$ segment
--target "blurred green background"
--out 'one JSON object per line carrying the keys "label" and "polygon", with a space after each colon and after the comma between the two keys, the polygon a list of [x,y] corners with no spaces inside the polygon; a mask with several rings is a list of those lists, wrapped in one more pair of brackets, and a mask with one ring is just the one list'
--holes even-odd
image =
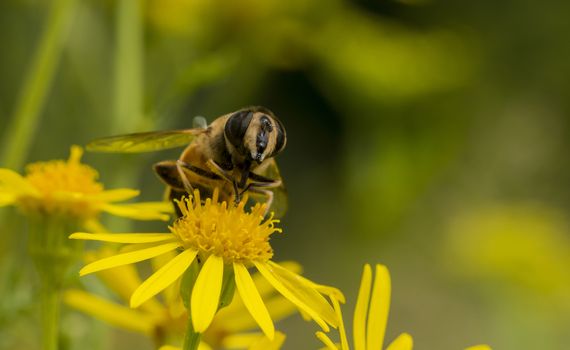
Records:
{"label": "blurred green background", "polygon": [[[290,208],[282,223],[286,234],[272,239],[277,260],[293,259],[302,263],[309,278],[340,287],[349,298],[344,313],[350,320],[363,263],[386,263],[393,277],[393,293],[388,339],[405,330],[413,335],[417,349],[458,349],[485,342],[497,349],[567,349],[570,342],[570,233],[569,225],[570,69],[570,4],[564,2],[413,0],[243,0],[239,1],[199,0],[96,1],[92,0],[5,0],[0,3],[0,166],[20,169],[29,161],[66,158],[71,144],[83,145],[93,138],[127,132],[190,127],[194,116],[204,115],[208,120],[248,105],[263,105],[275,111],[288,130],[288,146],[277,159],[289,192]],[[11,209],[3,209],[0,273],[0,349],[35,349],[38,332],[33,309],[34,293],[25,265],[24,223]],[[159,199],[164,189],[150,169],[154,161],[177,158],[178,150],[142,155],[87,154],[84,160],[98,168],[107,187],[128,186],[142,188],[144,200]],[[150,344],[133,334],[112,329],[74,313],[67,318],[64,327],[76,349],[150,348]],[[285,349],[318,348],[314,327],[295,317],[279,325],[288,335]],[[161,224],[136,224],[136,230],[157,230]],[[111,222],[115,228],[126,227],[126,222]],[[93,339],[92,329],[106,336]]]}

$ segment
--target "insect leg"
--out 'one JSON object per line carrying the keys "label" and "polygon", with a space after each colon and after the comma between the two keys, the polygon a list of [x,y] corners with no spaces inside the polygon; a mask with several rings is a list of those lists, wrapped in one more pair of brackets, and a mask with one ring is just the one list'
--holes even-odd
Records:
{"label": "insect leg", "polygon": [[253,180],[250,184],[251,184],[256,187],[273,188],[274,188],[278,187],[282,185],[282,180],[278,179],[276,180],[272,179],[250,172],[249,177],[252,181]]}
{"label": "insect leg", "polygon": [[272,191],[265,189],[257,188],[253,186],[249,186],[249,191],[255,193],[261,194],[266,196],[267,197],[266,204],[267,205],[263,216],[267,216],[272,205],[274,200],[274,194]]}
{"label": "insect leg", "polygon": [[216,174],[220,176],[230,182],[233,182],[233,177],[224,169],[219,165],[212,159],[209,159],[206,163],[206,164],[211,171]]}
{"label": "insect leg", "polygon": [[193,188],[185,173],[183,167],[187,164],[180,159],[176,161],[176,167],[181,180],[187,193],[192,194],[193,192]]}
{"label": "insect leg", "polygon": [[209,159],[206,163],[206,164],[211,171],[222,177],[228,181],[232,183],[234,191],[235,198],[235,202],[236,204],[240,202],[242,193],[240,193],[238,184],[231,174],[230,174],[212,159]]}

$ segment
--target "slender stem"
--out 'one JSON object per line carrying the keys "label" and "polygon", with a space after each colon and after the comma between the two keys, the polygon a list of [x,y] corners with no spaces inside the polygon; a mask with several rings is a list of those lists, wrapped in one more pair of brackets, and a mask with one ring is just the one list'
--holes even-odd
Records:
{"label": "slender stem", "polygon": [[40,314],[42,330],[42,350],[58,350],[58,344],[60,312],[60,294],[64,286],[66,274],[70,265],[75,261],[81,250],[81,245],[77,245],[75,241],[70,240],[66,237],[78,228],[78,224],[75,219],[52,215],[33,215],[30,221],[29,249],[31,257],[34,262],[39,280],[39,288]]}
{"label": "slender stem", "polygon": [[[143,2],[136,0],[122,0],[116,2],[116,23],[114,59],[113,114],[111,121],[111,134],[117,134],[128,133],[140,130],[144,125],[143,96],[143,87],[144,83],[143,72],[143,21],[142,10]],[[121,171],[114,172],[110,183],[114,187],[131,187],[140,179],[137,164],[132,156],[122,156],[115,165],[120,167]],[[131,223],[120,218],[110,218],[108,224],[115,230],[121,232],[128,232],[131,228]]]}
{"label": "slender stem", "polygon": [[40,291],[41,315],[42,339],[42,350],[58,350],[59,329],[60,305],[59,291],[48,284],[42,283]]}
{"label": "slender stem", "polygon": [[114,115],[112,129],[112,133],[125,133],[139,127],[143,116],[143,81],[142,22],[141,7],[142,2],[131,0],[117,1],[116,43],[114,61]]}
{"label": "slender stem", "polygon": [[194,331],[190,308],[190,299],[194,285],[202,266],[200,257],[198,257],[186,271],[183,276],[180,288],[180,294],[188,313],[188,318],[185,335],[184,337],[183,350],[196,350],[200,342],[200,334]]}
{"label": "slender stem", "polygon": [[200,343],[200,333],[198,333],[194,331],[192,321],[190,316],[189,319],[187,323],[186,332],[184,338],[183,350],[197,350]]}
{"label": "slender stem", "polygon": [[5,140],[3,144],[0,162],[3,166],[19,170],[25,160],[38,125],[38,120],[53,79],[54,74],[61,55],[64,42],[69,31],[70,24],[74,11],[76,0],[54,0],[50,14],[47,20],[46,27],[28,71],[26,78],[20,92],[13,115],[4,135]]}

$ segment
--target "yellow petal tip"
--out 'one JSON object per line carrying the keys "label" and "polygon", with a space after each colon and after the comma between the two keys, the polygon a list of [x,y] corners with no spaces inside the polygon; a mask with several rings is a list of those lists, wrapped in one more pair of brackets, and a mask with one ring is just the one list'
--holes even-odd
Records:
{"label": "yellow petal tip", "polygon": [[139,298],[135,298],[131,297],[130,299],[129,306],[132,308],[138,308],[141,304],[140,300],[137,299]]}

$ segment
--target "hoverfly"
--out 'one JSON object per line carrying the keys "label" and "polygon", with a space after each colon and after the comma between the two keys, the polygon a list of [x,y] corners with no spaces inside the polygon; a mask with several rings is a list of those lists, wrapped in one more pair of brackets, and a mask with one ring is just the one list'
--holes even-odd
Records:
{"label": "hoverfly", "polygon": [[180,198],[196,189],[207,197],[211,196],[215,187],[219,188],[220,200],[239,202],[246,191],[256,202],[265,200],[268,205],[268,211],[273,211],[276,217],[281,217],[287,209],[287,194],[274,157],[284,149],[287,141],[285,130],[280,120],[269,110],[263,107],[256,106],[245,108],[219,117],[207,126],[204,119],[195,119],[202,127],[176,130],[136,133],[97,139],[87,145],[87,150],[101,152],[126,153],[148,152],[186,146],[178,160],[162,161],[154,165],[154,171],[168,187],[170,199]]}

